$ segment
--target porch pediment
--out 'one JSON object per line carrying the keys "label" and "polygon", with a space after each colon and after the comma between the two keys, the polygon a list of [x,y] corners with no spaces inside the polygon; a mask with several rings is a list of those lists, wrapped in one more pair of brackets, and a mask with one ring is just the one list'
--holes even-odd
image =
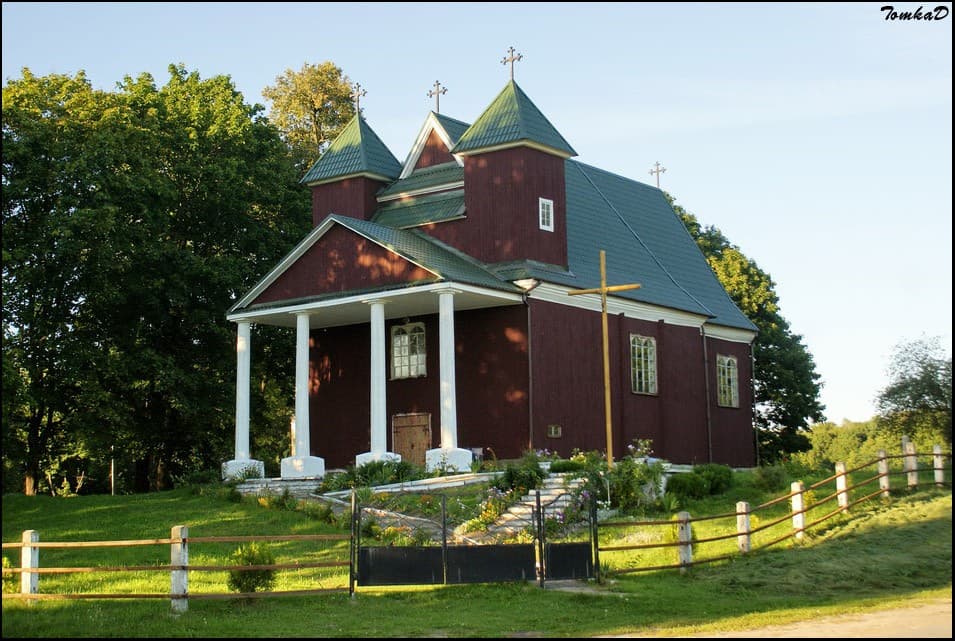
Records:
{"label": "porch pediment", "polygon": [[349,228],[334,219],[329,224],[320,226],[316,231],[322,230],[292,261],[279,267],[257,287],[258,291],[244,306],[268,304],[327,295],[379,289],[395,286],[430,283],[440,280],[439,276],[368,237]]}

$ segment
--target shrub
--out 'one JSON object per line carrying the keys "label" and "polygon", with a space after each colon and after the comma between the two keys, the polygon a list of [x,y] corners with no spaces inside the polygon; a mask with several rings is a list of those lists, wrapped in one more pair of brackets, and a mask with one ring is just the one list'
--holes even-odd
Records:
{"label": "shrub", "polygon": [[579,472],[585,470],[586,468],[585,464],[581,461],[575,460],[564,459],[552,462],[550,469],[551,473],[558,473]]}
{"label": "shrub", "polygon": [[[258,590],[269,591],[274,586],[277,572],[273,569],[234,569],[229,571],[228,585],[229,589],[241,593],[253,593]],[[233,565],[246,565],[250,566],[271,565],[275,563],[274,557],[266,544],[255,541],[241,545],[230,558]]]}
{"label": "shrub", "polygon": [[705,479],[708,484],[708,492],[712,495],[721,494],[727,491],[733,484],[733,471],[729,466],[721,464],[711,463],[707,463],[694,466],[692,471]]}
{"label": "shrub", "polygon": [[706,478],[694,472],[674,474],[669,477],[667,487],[667,493],[674,495],[680,500],[704,498],[709,492],[708,482]]}
{"label": "shrub", "polygon": [[545,476],[535,455],[531,454],[525,456],[516,464],[508,464],[503,474],[495,481],[494,486],[504,492],[515,490],[520,494],[525,494],[531,489],[537,488]]}
{"label": "shrub", "polygon": [[[5,594],[18,592],[19,575],[11,572],[10,573],[4,572],[2,578],[2,592]],[[10,569],[13,567],[9,558],[5,554],[2,559],[2,568],[5,570]]]}
{"label": "shrub", "polygon": [[761,466],[755,469],[753,473],[753,483],[756,488],[766,491],[776,491],[785,488],[786,484],[787,474],[785,468],[781,465],[773,465],[771,466]]}

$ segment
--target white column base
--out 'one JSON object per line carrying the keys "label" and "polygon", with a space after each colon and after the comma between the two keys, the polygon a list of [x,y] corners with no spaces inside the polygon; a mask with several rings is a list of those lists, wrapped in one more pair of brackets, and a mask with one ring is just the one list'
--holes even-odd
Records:
{"label": "white column base", "polygon": [[385,452],[368,452],[359,454],[356,456],[355,463],[356,467],[375,461],[388,461],[401,462],[401,455],[393,452]]}
{"label": "white column base", "polygon": [[428,472],[439,470],[462,472],[469,472],[474,456],[471,450],[459,448],[437,448],[426,451],[426,469]]}
{"label": "white column base", "polygon": [[232,460],[222,463],[221,470],[222,480],[226,481],[233,480],[242,480],[250,478],[264,478],[264,462],[252,459],[243,459],[239,460]]}
{"label": "white column base", "polygon": [[304,478],[320,478],[325,476],[325,470],[324,459],[319,457],[309,456],[292,456],[281,459],[281,479]]}

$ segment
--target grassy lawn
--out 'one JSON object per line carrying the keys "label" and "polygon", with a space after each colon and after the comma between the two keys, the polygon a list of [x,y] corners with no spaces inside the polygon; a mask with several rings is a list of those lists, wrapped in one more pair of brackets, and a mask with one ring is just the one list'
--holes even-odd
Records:
{"label": "grassy lawn", "polygon": [[[190,600],[188,612],[174,616],[166,599],[42,600],[31,605],[12,599],[3,600],[3,637],[494,637],[519,636],[578,637],[635,632],[674,635],[748,628],[951,595],[951,490],[923,486],[917,491],[894,491],[891,501],[873,500],[852,508],[850,517],[839,517],[813,528],[798,544],[791,538],[771,548],[696,567],[684,574],[674,570],[619,574],[612,572],[634,562],[624,553],[601,554],[611,577],[604,584],[580,584],[586,591],[571,592],[537,587],[536,583],[358,588],[355,595],[332,593],[310,596],[280,596],[243,601],[236,598]],[[222,489],[207,487],[131,496],[31,497],[8,495],[3,498],[3,542],[20,541],[22,530],[37,529],[41,541],[165,539],[174,525],[188,525],[191,537],[261,534],[344,534],[346,530],[326,514],[296,510],[248,499],[236,502]],[[165,572],[41,574],[41,593],[118,593],[169,592],[169,577]],[[159,565],[169,563],[169,545],[122,548],[41,549],[41,566]],[[736,500],[748,500],[755,506],[788,491],[758,491],[742,477],[728,493],[681,505],[695,517],[735,511]],[[271,542],[276,562],[348,560],[347,541]],[[280,571],[275,590],[347,587],[346,568],[321,568]],[[236,543],[197,543],[190,546],[190,564],[225,564]],[[226,572],[190,572],[191,592],[226,592]],[[666,536],[636,528],[601,528],[601,545]],[[716,557],[736,548],[732,540],[698,546],[693,558]],[[701,539],[732,526],[720,521],[694,523],[694,537]],[[674,550],[640,551],[673,562]],[[760,518],[765,522],[788,509],[785,502]],[[3,552],[14,559],[17,549]],[[658,520],[669,515],[644,515]]]}

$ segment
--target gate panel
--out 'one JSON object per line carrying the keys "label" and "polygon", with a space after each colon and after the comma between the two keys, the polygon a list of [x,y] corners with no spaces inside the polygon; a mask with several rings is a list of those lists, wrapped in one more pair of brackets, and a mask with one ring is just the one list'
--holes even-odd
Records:
{"label": "gate panel", "polygon": [[534,544],[515,544],[511,545],[475,545],[447,547],[447,560],[448,566],[447,583],[468,583],[522,581],[536,581],[536,557]]}
{"label": "gate panel", "polygon": [[444,580],[442,565],[442,551],[440,547],[432,546],[409,547],[383,546],[381,547],[360,547],[358,551],[358,585],[363,586],[430,584],[442,584]]}
{"label": "gate panel", "polygon": [[570,579],[588,579],[594,577],[592,553],[592,548],[590,542],[577,542],[573,543],[545,543],[545,579],[557,580]]}

